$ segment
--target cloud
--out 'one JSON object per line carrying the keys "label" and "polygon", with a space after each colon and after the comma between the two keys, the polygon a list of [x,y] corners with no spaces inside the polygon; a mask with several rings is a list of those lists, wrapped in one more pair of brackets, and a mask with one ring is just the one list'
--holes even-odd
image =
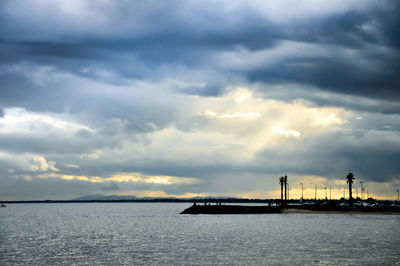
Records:
{"label": "cloud", "polygon": [[239,112],[235,113],[225,113],[219,114],[219,113],[207,110],[203,113],[199,113],[199,115],[203,115],[207,117],[213,117],[225,119],[241,118],[242,119],[256,119],[256,118],[261,116],[262,115],[258,112],[243,113]]}
{"label": "cloud", "polygon": [[[28,76],[43,85],[43,75],[57,69],[98,80],[102,80],[114,84],[125,84],[129,79],[154,80],[164,79],[176,73],[181,77],[188,76],[199,76],[199,72],[207,70],[206,83],[202,88],[187,88],[180,90],[198,94],[216,95],[222,92],[221,88],[233,79],[267,83],[284,83],[293,82],[315,86],[323,90],[390,100],[397,96],[395,89],[398,85],[397,73],[399,56],[391,32],[395,18],[393,14],[398,8],[394,1],[370,1],[366,4],[359,1],[323,3],[296,2],[296,12],[290,12],[286,7],[287,3],[254,1],[226,6],[226,2],[220,1],[209,3],[212,9],[204,8],[197,3],[175,2],[167,6],[152,2],[132,5],[120,2],[112,3],[90,3],[74,4],[37,2],[30,3],[6,1],[1,8],[5,27],[2,32],[4,49],[9,50],[5,59],[13,61],[31,61],[40,66],[40,71]],[[42,6],[46,6],[47,16],[43,16]],[[35,28],[35,35],[25,25]],[[27,17],[24,10],[32,10]],[[219,23],[210,23],[210,17]],[[335,73],[334,79],[326,73]],[[118,16],[123,9],[125,15]],[[89,23],[87,17],[94,17]],[[58,22],[48,24],[48,20]],[[21,5],[30,6],[25,9]]]}
{"label": "cloud", "polygon": [[271,131],[278,134],[283,135],[287,137],[293,136],[291,137],[299,138],[301,134],[297,131],[292,129],[283,129],[278,126],[273,126],[272,128],[271,126]]}
{"label": "cloud", "polygon": [[12,154],[0,152],[0,163],[4,164],[8,169],[9,172],[13,173],[17,170],[25,172],[41,172],[54,171],[56,172],[60,170],[55,167],[56,163],[53,161],[49,161],[43,156],[36,154],[31,154],[27,153],[21,154]]}
{"label": "cloud", "polygon": [[116,191],[120,191],[120,189],[118,185],[114,182],[110,182],[106,184],[104,184],[101,188],[100,187],[101,191],[106,192]]}
{"label": "cloud", "polygon": [[199,183],[199,179],[183,177],[163,176],[145,176],[139,173],[119,173],[114,175],[110,177],[105,178],[96,176],[82,176],[63,174],[50,173],[46,174],[37,175],[38,178],[59,178],[65,180],[74,180],[85,181],[95,183],[104,183],[108,182],[121,183],[130,183],[128,182],[137,183],[155,184],[166,185],[184,184],[188,184]]}
{"label": "cloud", "polygon": [[190,184],[199,182],[200,181],[194,178],[181,177],[163,176],[147,176],[145,177],[140,174],[134,173],[121,173],[123,174],[118,174],[113,176],[107,179],[116,182],[139,182],[150,183],[166,185],[177,184]]}
{"label": "cloud", "polygon": [[5,116],[1,119],[0,124],[0,132],[3,134],[24,134],[28,135],[33,134],[45,134],[48,132],[59,132],[62,134],[70,134],[80,130],[85,132],[89,132],[92,130],[86,126],[77,123],[73,121],[68,121],[64,119],[55,117],[56,116],[30,112],[20,108],[10,108],[6,110]]}
{"label": "cloud", "polygon": [[351,170],[367,182],[395,184],[400,169],[397,165],[400,127],[399,78],[400,44],[397,32],[399,5],[396,1],[248,1],[244,2],[218,1],[174,1],[164,4],[154,1],[99,1],[17,1],[1,1],[0,8],[0,79],[2,86],[0,93],[0,174],[7,197],[78,196],[97,193],[118,183],[118,193],[128,193],[168,195],[221,195],[262,195],[260,187],[274,194],[277,176],[287,172],[291,176],[311,176],[334,180]]}

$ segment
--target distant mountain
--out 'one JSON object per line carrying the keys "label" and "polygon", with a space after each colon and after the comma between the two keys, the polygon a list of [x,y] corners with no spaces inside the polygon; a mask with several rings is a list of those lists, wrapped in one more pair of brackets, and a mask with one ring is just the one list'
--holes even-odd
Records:
{"label": "distant mountain", "polygon": [[164,200],[168,199],[185,200],[206,200],[206,199],[211,200],[228,199],[235,200],[238,198],[226,197],[214,197],[210,196],[202,197],[182,198],[170,197],[163,198],[165,197],[141,197],[139,198],[135,196],[131,196],[109,195],[105,195],[97,194],[95,195],[89,195],[71,199],[73,201],[107,201],[128,200]]}
{"label": "distant mountain", "polygon": [[70,203],[87,202],[149,202],[158,202],[167,203],[165,202],[174,203],[180,202],[203,203],[235,203],[260,203],[279,202],[279,199],[248,199],[244,198],[224,197],[215,197],[211,196],[201,197],[179,198],[175,197],[140,197],[132,196],[110,195],[106,195],[97,194],[93,195],[88,195],[68,200],[39,200],[17,201],[2,201],[2,203],[65,203],[72,202]]}

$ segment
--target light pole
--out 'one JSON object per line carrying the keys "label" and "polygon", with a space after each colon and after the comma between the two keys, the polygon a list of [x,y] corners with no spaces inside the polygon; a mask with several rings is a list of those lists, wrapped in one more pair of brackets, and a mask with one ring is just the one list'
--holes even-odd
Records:
{"label": "light pole", "polygon": [[284,182],[284,178],[283,176],[279,178],[279,182],[281,186],[281,205],[284,205],[283,198],[283,192]]}
{"label": "light pole", "polygon": [[284,178],[285,192],[285,206],[287,202],[287,187],[288,189],[287,185],[288,185],[287,179],[287,175],[285,175]]}
{"label": "light pole", "polygon": [[330,189],[329,191],[330,195],[329,200],[333,199],[331,197],[331,187],[331,185],[329,189]]}
{"label": "light pole", "polygon": [[301,204],[303,201],[303,192],[304,188],[303,187],[303,183],[300,183],[301,187]]}
{"label": "light pole", "polygon": [[315,202],[317,199],[317,184],[315,184]]}
{"label": "light pole", "polygon": [[363,181],[358,181],[360,182],[361,190],[361,200],[363,200],[364,189],[363,185]]}
{"label": "light pole", "polygon": [[314,184],[315,185],[314,194],[314,199],[316,202],[317,198],[317,184],[311,183],[309,184]]}
{"label": "light pole", "polygon": [[399,189],[395,190],[397,191],[397,200],[399,203]]}

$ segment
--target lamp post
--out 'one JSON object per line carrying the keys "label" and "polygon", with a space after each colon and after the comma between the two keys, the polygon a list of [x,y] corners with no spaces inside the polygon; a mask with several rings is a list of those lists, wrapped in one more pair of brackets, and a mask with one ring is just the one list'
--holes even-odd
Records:
{"label": "lamp post", "polygon": [[[313,184],[315,185],[314,194],[314,199],[316,202],[317,198],[317,184]],[[314,183],[309,183],[312,184]]]}
{"label": "lamp post", "polygon": [[281,205],[284,205],[283,196],[283,191],[284,185],[285,181],[284,183],[284,178],[283,176],[279,178],[279,182],[281,186]]}
{"label": "lamp post", "polygon": [[359,181],[361,188],[361,200],[363,200],[363,193],[364,195],[363,191],[364,193],[363,181]]}
{"label": "lamp post", "polygon": [[395,190],[397,191],[397,200],[399,203],[399,189]]}
{"label": "lamp post", "polygon": [[287,175],[285,175],[284,178],[285,193],[285,206],[287,202],[287,184],[288,186],[287,179]]}
{"label": "lamp post", "polygon": [[301,187],[301,204],[303,201],[303,192],[304,188],[303,187],[303,183],[300,183]]}
{"label": "lamp post", "polygon": [[317,184],[315,184],[315,202],[317,199]]}

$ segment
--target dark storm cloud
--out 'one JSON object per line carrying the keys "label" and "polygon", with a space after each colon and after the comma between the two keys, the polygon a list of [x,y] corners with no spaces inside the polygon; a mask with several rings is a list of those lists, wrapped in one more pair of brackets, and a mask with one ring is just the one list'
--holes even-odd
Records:
{"label": "dark storm cloud", "polygon": [[307,105],[317,107],[342,107],[351,110],[355,110],[358,112],[379,113],[388,114],[396,114],[400,113],[400,104],[395,101],[380,99],[376,99],[360,96],[350,95],[337,93],[324,90],[320,90],[314,87],[300,85],[292,83],[288,84],[270,84],[266,87],[262,84],[254,85],[253,90],[267,99],[271,98],[281,100],[285,102],[292,102],[298,100],[307,99]]}
{"label": "dark storm cloud", "polygon": [[[100,4],[91,7],[98,15],[93,22],[89,21],[78,30],[72,25],[79,22],[66,22],[69,13],[60,14],[60,18],[54,17],[62,27],[57,27],[44,17],[39,16],[35,7],[30,16],[21,16],[24,12],[16,10],[12,2],[2,3],[3,25],[1,47],[1,57],[3,62],[14,63],[25,61],[41,65],[50,65],[61,71],[65,71],[95,79],[102,78],[92,72],[84,69],[95,67],[117,73],[120,77],[104,80],[116,84],[122,84],[123,78],[153,80],[165,79],[176,69],[183,67],[193,69],[215,69],[214,75],[202,80],[206,85],[199,88],[189,86],[179,91],[192,94],[209,95],[219,95],[226,84],[224,76],[243,77],[251,82],[272,83],[299,83],[334,92],[398,101],[399,78],[397,74],[400,70],[398,41],[393,33],[398,25],[397,15],[399,8],[395,1],[385,1],[376,8],[368,8],[338,12],[325,16],[314,16],[285,21],[281,23],[266,18],[254,7],[243,5],[239,9],[224,14],[215,9],[195,9],[186,2],[173,2],[161,7],[151,4],[116,2],[108,6]],[[213,64],[213,55],[227,51],[231,51],[239,46],[249,51],[265,50],[276,46],[281,42],[286,40],[321,45],[332,45],[345,49],[353,49],[361,55],[357,58],[336,56],[337,50],[332,50],[328,56],[311,56],[307,58],[283,58],[272,65],[251,69],[239,68],[235,70],[221,68]],[[19,103],[24,107],[32,98],[26,99],[18,80],[8,80],[6,84],[19,96],[23,95]],[[51,89],[47,89],[38,94],[52,98]],[[63,102],[58,102],[56,106],[64,106],[74,99],[65,98]],[[53,4],[48,9],[54,11],[51,17],[60,12]],[[101,17],[105,20],[105,24],[96,25],[97,19],[101,22]],[[84,14],[77,15],[77,21],[84,20]],[[369,71],[362,66],[368,65]],[[165,72],[165,67],[172,70]],[[377,53],[376,49],[385,51]],[[217,7],[222,3],[214,3]]]}
{"label": "dark storm cloud", "polygon": [[[353,62],[346,60],[342,60],[335,58],[302,60],[301,65],[291,64],[297,62],[288,62],[284,65],[280,65],[277,69],[265,69],[255,71],[249,74],[250,81],[263,81],[267,83],[281,83],[288,82],[314,86],[323,89],[338,93],[362,96],[373,98],[379,98],[399,102],[400,96],[398,89],[400,85],[398,74],[400,70],[399,56],[393,54],[393,58],[387,60],[378,58],[376,65],[383,64],[382,69],[375,69],[372,73],[369,71],[364,71],[356,66]],[[304,67],[305,63],[311,64]]]}

